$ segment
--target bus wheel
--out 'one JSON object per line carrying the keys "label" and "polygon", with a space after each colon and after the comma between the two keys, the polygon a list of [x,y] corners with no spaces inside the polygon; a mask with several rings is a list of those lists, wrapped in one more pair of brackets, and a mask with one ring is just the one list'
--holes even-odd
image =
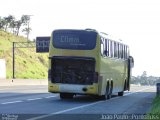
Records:
{"label": "bus wheel", "polygon": [[119,92],[118,91],[118,96],[123,96],[124,95],[124,91],[125,91],[127,87],[126,81],[125,79],[124,87],[123,91]]}
{"label": "bus wheel", "polygon": [[63,99],[72,99],[74,95],[75,94],[69,93],[60,93],[60,98]]}
{"label": "bus wheel", "polygon": [[124,91],[120,92],[118,92],[118,96],[123,96],[124,95]]}
{"label": "bus wheel", "polygon": [[111,90],[110,85],[108,80],[106,88],[106,92],[105,95],[102,95],[101,98],[102,99],[104,100],[112,98],[111,97],[110,90],[110,88]]}
{"label": "bus wheel", "polygon": [[124,91],[128,89],[127,82],[125,79]]}
{"label": "bus wheel", "polygon": [[111,81],[111,84],[109,88],[109,92],[107,96],[107,99],[110,99],[112,95],[113,85],[113,81]]}

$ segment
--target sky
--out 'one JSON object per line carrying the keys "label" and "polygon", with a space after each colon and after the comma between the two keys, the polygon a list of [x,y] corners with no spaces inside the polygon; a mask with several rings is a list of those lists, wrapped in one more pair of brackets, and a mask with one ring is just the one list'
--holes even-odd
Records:
{"label": "sky", "polygon": [[30,24],[32,31],[29,37],[32,39],[36,38],[36,36],[50,36],[52,31],[56,29],[82,29],[91,28],[95,29],[100,32],[104,32],[114,37],[118,38],[122,40],[130,46],[130,54],[134,57],[135,65],[133,69],[133,76],[142,75],[143,71],[147,71],[148,76],[151,75],[156,76],[160,76],[160,55],[159,53],[160,49],[159,45],[160,37],[160,0],[2,0],[1,3],[0,12],[0,16],[4,16],[13,15],[17,18],[23,15],[32,15],[31,18]]}

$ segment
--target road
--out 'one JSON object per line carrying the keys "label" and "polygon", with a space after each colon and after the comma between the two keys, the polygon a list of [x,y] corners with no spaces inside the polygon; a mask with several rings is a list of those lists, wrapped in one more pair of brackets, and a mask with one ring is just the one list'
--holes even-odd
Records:
{"label": "road", "polygon": [[121,117],[129,118],[128,117],[123,115],[129,115],[138,114],[142,115],[149,111],[151,106],[152,101],[155,96],[156,87],[146,86],[133,86],[131,87],[131,91],[125,93],[123,97],[118,97],[115,93],[110,100],[99,100],[95,99],[91,96],[77,96],[70,100],[62,100],[60,99],[58,94],[52,94],[47,92],[47,86],[45,85],[29,85],[27,86],[1,86],[0,89],[0,120],[5,120],[5,118],[9,118],[13,120],[12,118],[14,118],[14,120],[21,120],[25,119],[30,120],[46,120],[50,119],[67,120],[87,120],[91,119],[96,120],[107,119],[111,119],[115,114],[118,119],[119,115],[118,117],[117,115],[121,114],[120,118]]}

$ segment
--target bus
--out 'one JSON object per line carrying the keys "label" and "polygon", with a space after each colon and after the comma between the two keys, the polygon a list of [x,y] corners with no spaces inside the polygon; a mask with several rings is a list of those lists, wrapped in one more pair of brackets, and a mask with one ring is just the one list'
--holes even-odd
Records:
{"label": "bus", "polygon": [[76,29],[57,29],[52,32],[50,40],[49,53],[49,59],[48,82],[48,91],[52,93],[59,93],[61,99],[69,99],[73,98],[76,94],[85,95],[92,95],[104,99],[110,99],[113,93],[118,93],[119,96],[123,96],[125,90],[130,90],[130,86],[131,70],[133,66],[133,57],[130,56],[129,51],[129,46],[119,41],[114,40],[110,38],[103,34],[91,29],[80,30]]}

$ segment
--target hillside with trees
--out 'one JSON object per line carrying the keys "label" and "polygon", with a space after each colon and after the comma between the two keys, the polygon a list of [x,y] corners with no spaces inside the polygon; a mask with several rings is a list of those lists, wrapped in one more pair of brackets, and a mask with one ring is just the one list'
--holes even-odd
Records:
{"label": "hillside with trees", "polygon": [[32,30],[30,26],[29,27],[30,19],[30,15],[22,15],[20,19],[17,20],[13,15],[8,15],[10,16],[4,17],[0,16],[0,29],[6,32],[9,32],[17,36],[18,36],[20,32],[22,32],[27,36],[27,40],[29,35],[29,34],[31,31]]}
{"label": "hillside with trees", "polygon": [[[7,16],[9,17],[0,17],[0,59],[5,59],[6,63],[7,73],[7,78],[12,78],[12,71],[13,73],[12,66],[12,48],[13,42],[32,42],[24,37],[19,35],[20,32],[24,32],[25,33],[27,38],[31,30],[31,29],[29,26],[30,16],[26,15],[23,15],[20,20],[18,20],[12,15]],[[47,53],[43,54],[39,53],[36,53],[36,48],[16,48],[15,51],[15,77],[18,78],[33,78],[37,79],[38,78],[45,79],[47,78],[48,64],[48,55]]]}

